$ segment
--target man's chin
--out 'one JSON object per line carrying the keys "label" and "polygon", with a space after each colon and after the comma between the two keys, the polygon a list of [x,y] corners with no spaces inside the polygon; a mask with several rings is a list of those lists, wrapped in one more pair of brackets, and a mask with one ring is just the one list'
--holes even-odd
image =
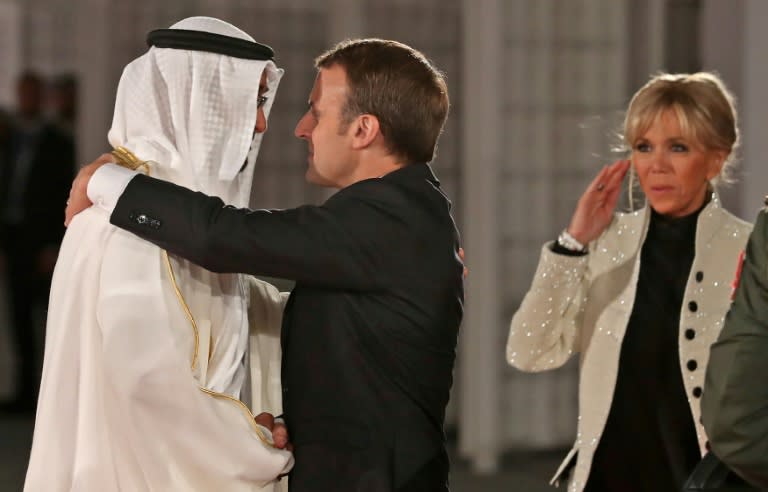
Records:
{"label": "man's chin", "polygon": [[305,173],[305,179],[308,183],[319,186],[331,186],[327,181],[320,176],[310,167]]}

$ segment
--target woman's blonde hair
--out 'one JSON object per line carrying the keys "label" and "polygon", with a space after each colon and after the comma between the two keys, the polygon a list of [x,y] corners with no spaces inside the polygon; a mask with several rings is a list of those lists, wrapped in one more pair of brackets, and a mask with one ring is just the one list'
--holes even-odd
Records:
{"label": "woman's blonde hair", "polygon": [[676,115],[684,137],[697,143],[705,149],[723,151],[727,155],[719,175],[710,181],[713,186],[721,182],[728,183],[732,182],[732,171],[735,164],[735,157],[740,141],[734,98],[718,75],[706,71],[692,74],[659,74],[651,78],[642,88],[637,91],[630,102],[624,121],[623,143],[625,150],[630,150],[634,145],[666,111],[672,111]]}

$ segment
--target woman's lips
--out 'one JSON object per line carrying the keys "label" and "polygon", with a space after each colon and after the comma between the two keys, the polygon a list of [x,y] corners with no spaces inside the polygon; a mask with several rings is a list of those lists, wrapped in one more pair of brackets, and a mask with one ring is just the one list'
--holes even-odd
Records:
{"label": "woman's lips", "polygon": [[650,191],[654,193],[666,193],[670,192],[674,190],[674,186],[659,185],[655,185],[657,186],[652,186],[650,187]]}

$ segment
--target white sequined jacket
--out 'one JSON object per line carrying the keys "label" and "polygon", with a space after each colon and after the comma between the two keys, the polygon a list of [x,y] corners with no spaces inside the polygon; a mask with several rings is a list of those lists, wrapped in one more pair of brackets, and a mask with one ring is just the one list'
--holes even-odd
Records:
{"label": "white sequined jacket", "polygon": [[[569,256],[552,253],[550,242],[544,246],[532,285],[512,320],[506,350],[508,364],[525,371],[536,372],[560,367],[576,352],[580,353],[579,422],[576,442],[552,480],[559,482],[562,471],[577,457],[568,488],[569,492],[578,492],[584,489],[595,450],[604,428],[611,405],[617,374],[621,345],[633,306],[640,265],[640,254],[647,230],[650,214],[648,207],[632,213],[617,213],[610,225],[599,238],[589,245],[589,254],[582,256]],[[697,221],[695,254],[681,308],[679,336],[680,367],[701,450],[705,450],[707,438],[700,421],[700,401],[710,346],[716,339],[729,304],[738,257],[745,245],[752,226],[734,216],[721,207],[718,197],[714,194]]]}

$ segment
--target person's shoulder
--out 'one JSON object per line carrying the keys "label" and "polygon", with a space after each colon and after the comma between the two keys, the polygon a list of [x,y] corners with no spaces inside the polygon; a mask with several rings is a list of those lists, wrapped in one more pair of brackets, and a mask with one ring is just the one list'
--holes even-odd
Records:
{"label": "person's shoulder", "polygon": [[711,209],[722,216],[722,229],[729,235],[737,239],[746,239],[753,230],[754,224],[735,215],[723,207],[719,207]]}
{"label": "person's shoulder", "polygon": [[378,210],[389,215],[401,215],[418,216],[423,212],[431,215],[450,216],[451,204],[448,198],[442,191],[436,179],[428,166],[413,164],[402,168],[380,177],[365,179],[352,184],[340,190],[325,202],[326,206],[333,208],[359,205],[363,205],[362,209],[368,208]]}
{"label": "person's shoulder", "polygon": [[760,231],[759,232],[759,236],[764,240],[768,237],[768,195],[766,195],[763,202],[762,206],[759,210],[755,222],[754,227],[756,232]]}
{"label": "person's shoulder", "polygon": [[359,181],[341,189],[330,198],[326,203],[333,204],[351,202],[370,202],[368,203],[397,201],[402,199],[403,189],[395,183],[381,178],[371,178]]}

